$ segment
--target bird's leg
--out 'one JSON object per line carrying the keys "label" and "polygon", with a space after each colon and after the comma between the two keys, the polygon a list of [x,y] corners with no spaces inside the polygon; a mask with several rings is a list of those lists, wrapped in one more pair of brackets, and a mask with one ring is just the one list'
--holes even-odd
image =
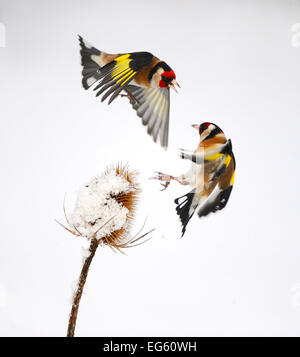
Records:
{"label": "bird's leg", "polygon": [[160,184],[163,186],[163,187],[162,191],[166,189],[169,185],[171,181],[172,180],[176,180],[176,178],[170,175],[159,172],[155,172],[156,175],[150,179],[156,179],[160,181],[164,181],[165,182]]}
{"label": "bird's leg", "polygon": [[180,175],[182,176],[174,177],[174,181],[175,180],[182,185],[189,185],[190,183],[189,179],[184,175]]}
{"label": "bird's leg", "polygon": [[189,182],[185,176],[183,175],[177,177],[159,172],[155,172],[156,176],[155,176],[150,179],[156,179],[160,181],[164,181],[165,182],[160,184],[164,187],[163,188],[162,190],[165,190],[169,185],[172,180],[176,181],[181,184],[184,185],[188,185],[189,183]]}
{"label": "bird's leg", "polygon": [[127,97],[129,99],[130,103],[130,104],[135,105],[133,104],[138,103],[138,101],[134,96],[132,93],[125,89],[123,90],[128,94],[120,94],[122,98],[123,97]]}

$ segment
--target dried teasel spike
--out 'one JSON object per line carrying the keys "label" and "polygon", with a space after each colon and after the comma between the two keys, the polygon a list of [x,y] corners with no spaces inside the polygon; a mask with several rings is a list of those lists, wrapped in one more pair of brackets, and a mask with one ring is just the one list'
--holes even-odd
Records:
{"label": "dried teasel spike", "polygon": [[55,218],[55,222],[59,224],[61,226],[66,230],[72,234],[76,236],[78,236],[76,233],[65,226],[57,220]]}

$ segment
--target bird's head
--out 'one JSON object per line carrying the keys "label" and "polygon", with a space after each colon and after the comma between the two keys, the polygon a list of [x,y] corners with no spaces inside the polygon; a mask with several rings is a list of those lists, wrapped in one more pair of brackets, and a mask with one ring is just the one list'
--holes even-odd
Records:
{"label": "bird's head", "polygon": [[198,130],[200,136],[200,140],[202,141],[208,139],[208,138],[212,138],[219,134],[223,134],[223,132],[216,124],[208,122],[205,122],[199,125],[197,124],[191,126],[197,130]]}
{"label": "bird's head", "polygon": [[180,89],[180,87],[176,80],[176,76],[174,71],[164,62],[160,62],[156,64],[156,65],[151,71],[149,76],[150,81],[153,80],[155,85],[160,87],[161,88],[171,88],[177,92],[175,85],[177,85]]}
{"label": "bird's head", "polygon": [[176,93],[177,91],[175,85],[177,85],[180,89],[180,87],[176,80],[176,76],[173,70],[171,69],[168,71],[163,71],[160,76],[160,80],[159,85],[161,88],[166,88],[164,87],[172,88]]}

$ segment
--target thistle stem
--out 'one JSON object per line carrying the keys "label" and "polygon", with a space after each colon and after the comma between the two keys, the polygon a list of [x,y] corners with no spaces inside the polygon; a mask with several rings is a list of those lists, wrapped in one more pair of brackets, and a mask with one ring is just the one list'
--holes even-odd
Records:
{"label": "thistle stem", "polygon": [[90,245],[89,249],[90,255],[85,259],[81,272],[78,283],[78,285],[76,293],[74,296],[68,326],[67,337],[74,337],[74,335],[76,323],[78,312],[80,302],[83,291],[87,277],[90,265],[97,249],[99,244],[99,242],[97,239],[93,238]]}

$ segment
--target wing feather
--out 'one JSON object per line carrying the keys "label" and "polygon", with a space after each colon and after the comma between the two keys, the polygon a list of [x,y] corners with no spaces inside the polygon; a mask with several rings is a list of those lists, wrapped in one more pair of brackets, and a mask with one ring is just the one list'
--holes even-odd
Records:
{"label": "wing feather", "polygon": [[135,77],[143,68],[151,63],[153,56],[152,54],[145,52],[138,52],[134,53],[131,53],[120,55],[112,61],[107,64],[103,67],[98,67],[95,73],[95,67],[90,68],[87,65],[84,69],[87,75],[92,75],[88,84],[90,86],[97,82],[99,83],[93,89],[97,91],[96,96],[106,92],[102,97],[101,101],[103,101],[109,97],[110,97],[108,104],[110,104],[120,93],[122,89],[126,89]]}
{"label": "wing feather", "polygon": [[100,69],[98,69],[98,74],[97,79],[101,81],[94,87],[94,91],[97,91],[96,94],[97,97],[105,92],[101,99],[102,102],[110,96],[111,96],[108,103],[110,104],[119,94],[121,91],[127,87],[131,80],[133,80],[137,73],[138,72],[134,71],[129,67],[130,61],[126,56],[120,56],[121,60],[116,59]]}
{"label": "wing feather", "polygon": [[132,85],[128,85],[127,90],[132,94],[136,100],[136,102],[132,104],[133,107],[136,111],[138,116],[141,117],[143,125],[147,126],[147,132],[152,136],[154,141],[156,142],[159,136],[161,145],[165,148],[168,146],[169,115],[170,101],[170,96],[168,88],[143,88]]}

